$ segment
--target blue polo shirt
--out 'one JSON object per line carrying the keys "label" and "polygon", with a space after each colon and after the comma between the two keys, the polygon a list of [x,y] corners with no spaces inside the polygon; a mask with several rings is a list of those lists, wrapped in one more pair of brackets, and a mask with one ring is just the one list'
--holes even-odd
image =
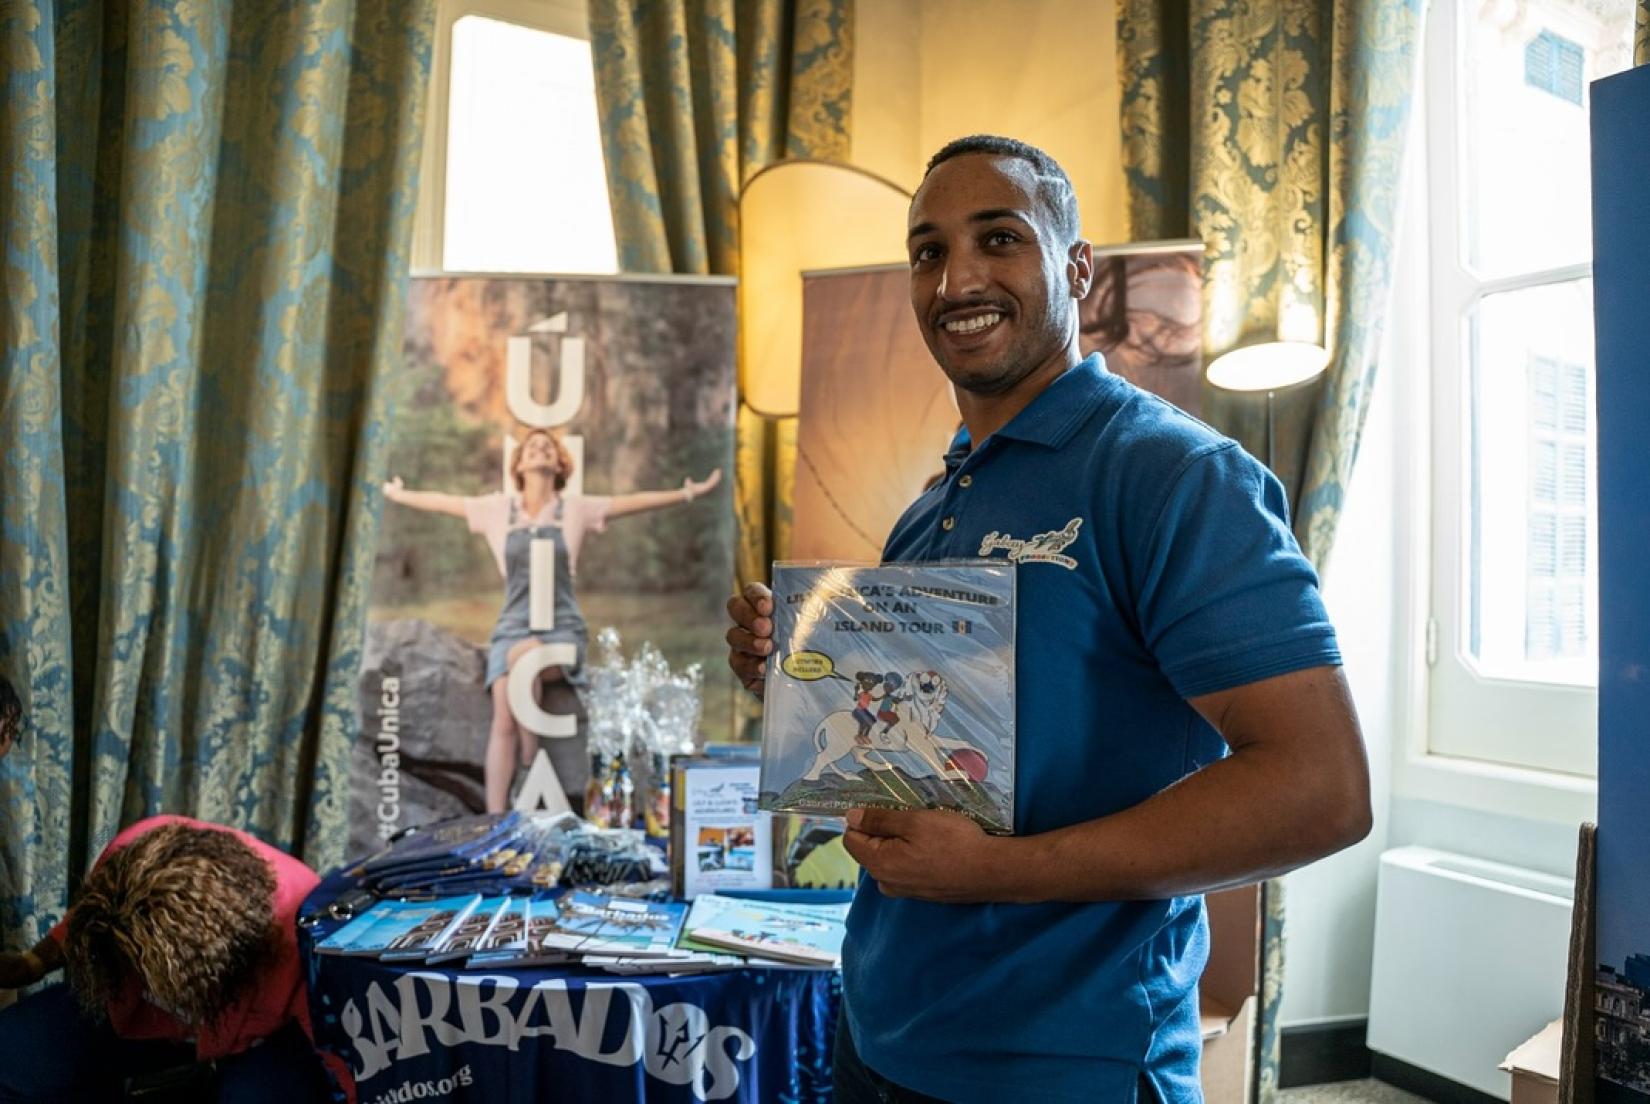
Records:
{"label": "blue polo shirt", "polygon": [[[1281,484],[1233,441],[1108,371],[1094,355],[1058,378],[1011,422],[971,450],[964,436],[946,457],[946,476],[905,511],[884,547],[889,562],[1005,556],[1018,562],[1016,833],[1037,833],[1117,813],[1224,755],[1225,743],[1185,699],[1305,668],[1341,663],[1335,635],[1322,607],[1315,574],[1290,534]],[[1209,942],[1202,898],[1094,903],[952,905],[885,898],[867,877],[854,897],[844,954],[847,1015],[859,1053],[872,1069],[906,1088],[964,1104],[1010,1100],[1127,1102],[1144,1071],[1163,1102],[1200,1101],[1197,989]]]}

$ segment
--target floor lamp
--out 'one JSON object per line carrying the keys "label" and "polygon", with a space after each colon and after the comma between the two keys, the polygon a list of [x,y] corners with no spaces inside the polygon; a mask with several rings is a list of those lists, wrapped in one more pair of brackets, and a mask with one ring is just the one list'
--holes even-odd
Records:
{"label": "floor lamp", "polygon": [[[1322,347],[1312,343],[1276,341],[1247,345],[1223,354],[1210,363],[1206,372],[1207,382],[1220,391],[1243,394],[1265,393],[1265,433],[1263,461],[1269,470],[1277,475],[1276,414],[1277,393],[1304,386],[1317,378],[1328,366],[1328,354]],[[1264,1062],[1265,1014],[1262,1008],[1253,1039],[1254,1082],[1251,1088],[1251,1099],[1258,1099],[1259,1080]],[[1271,895],[1282,887],[1269,880],[1260,885],[1260,904],[1263,933]],[[1267,959],[1266,940],[1263,934],[1260,948],[1259,974],[1264,992]]]}
{"label": "floor lamp", "polygon": [[1308,383],[1324,371],[1328,363],[1328,355],[1325,349],[1313,343],[1277,341],[1242,346],[1218,357],[1208,366],[1206,377],[1211,385],[1225,392],[1265,393],[1265,465],[1276,474],[1275,409],[1277,393]]}

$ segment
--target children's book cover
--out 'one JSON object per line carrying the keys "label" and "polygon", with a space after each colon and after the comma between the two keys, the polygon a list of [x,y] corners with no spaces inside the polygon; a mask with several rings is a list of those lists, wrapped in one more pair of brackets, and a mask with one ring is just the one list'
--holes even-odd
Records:
{"label": "children's book cover", "polygon": [[1013,827],[1015,688],[1015,566],[1003,562],[969,561],[873,566],[779,563],[773,571],[775,662],[770,662],[765,687],[760,806],[770,811],[837,814],[854,807],[939,808],[963,812],[993,832],[1009,834]]}
{"label": "children's book cover", "polygon": [[829,967],[840,961],[848,905],[804,905],[730,898],[709,894],[696,898],[682,930],[694,944],[721,948],[752,956]]}

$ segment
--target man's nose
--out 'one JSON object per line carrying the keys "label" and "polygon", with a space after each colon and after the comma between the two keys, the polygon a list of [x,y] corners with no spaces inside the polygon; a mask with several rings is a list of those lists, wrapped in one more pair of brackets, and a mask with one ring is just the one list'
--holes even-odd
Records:
{"label": "man's nose", "polygon": [[980,255],[969,248],[949,252],[946,257],[937,294],[943,301],[964,301],[979,296],[987,286],[986,268]]}

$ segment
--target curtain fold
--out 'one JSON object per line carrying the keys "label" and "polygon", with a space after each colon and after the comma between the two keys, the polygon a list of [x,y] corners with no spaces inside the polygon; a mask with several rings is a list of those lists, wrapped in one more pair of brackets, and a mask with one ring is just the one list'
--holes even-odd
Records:
{"label": "curtain fold", "polygon": [[354,695],[382,473],[388,375],[398,358],[435,0],[219,0],[195,5],[32,1],[0,15],[8,78],[1,125],[10,173],[0,186],[7,228],[0,434],[7,440],[0,531],[0,670],[20,688],[28,717],[23,744],[0,767],[0,802],[33,815],[0,827],[0,941],[23,944],[64,906],[64,865],[82,866],[120,826],[156,811],[182,812],[250,830],[323,866],[341,859]]}
{"label": "curtain fold", "polygon": [[[733,275],[737,268],[739,192],[751,175],[773,161],[794,156],[846,161],[850,152],[853,0],[587,0],[604,153],[621,270],[631,272]],[[791,485],[780,469],[794,453],[794,432],[742,405],[739,413],[736,505],[740,518],[739,580],[766,580],[768,560],[783,552],[781,519],[788,517]]]}
{"label": "curtain fold", "polygon": [[[1398,188],[1419,51],[1421,0],[1288,0],[1256,6],[1234,0],[1123,0],[1118,13],[1124,156],[1132,234],[1138,239],[1196,236],[1208,247],[1205,274],[1206,355],[1214,356],[1246,341],[1283,339],[1322,343],[1331,355],[1309,428],[1303,477],[1290,489],[1296,532],[1308,557],[1322,570],[1330,551],[1367,410],[1390,290]],[[1283,882],[1265,885],[1259,1078],[1260,1099],[1271,1099],[1277,1088],[1277,1013],[1282,994]]]}

